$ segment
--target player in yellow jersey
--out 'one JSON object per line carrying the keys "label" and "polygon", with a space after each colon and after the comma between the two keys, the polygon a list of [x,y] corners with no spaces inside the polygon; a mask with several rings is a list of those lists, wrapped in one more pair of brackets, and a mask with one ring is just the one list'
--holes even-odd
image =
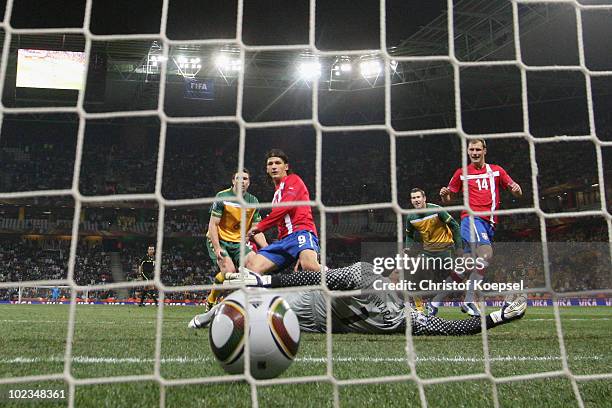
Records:
{"label": "player in yellow jersey", "polygon": [[[404,219],[405,231],[405,244],[406,252],[411,254],[416,252],[427,257],[449,259],[462,253],[462,242],[459,225],[448,212],[438,205],[427,202],[425,192],[419,188],[413,188],[411,192],[411,204],[415,209],[430,210],[406,215]],[[415,297],[415,305],[418,311],[423,311],[423,303],[421,297]],[[437,312],[430,308],[433,313]]]}
{"label": "player in yellow jersey", "polygon": [[[232,180],[232,187],[221,191],[216,194],[216,200],[211,207],[206,243],[210,258],[219,269],[215,277],[215,283],[223,283],[225,274],[235,272],[240,260],[241,230],[241,209],[240,204],[236,199],[239,193],[239,185],[241,185],[243,199],[250,204],[259,204],[258,198],[247,192],[250,185],[250,175],[248,169],[243,169],[242,173],[235,173]],[[254,227],[262,220],[257,208],[246,208],[245,232]],[[220,290],[213,288],[207,299],[207,309],[211,307],[217,302]],[[255,235],[253,239],[259,248],[267,247],[267,242],[263,232]],[[245,265],[247,259],[254,255],[248,241],[245,250]]]}

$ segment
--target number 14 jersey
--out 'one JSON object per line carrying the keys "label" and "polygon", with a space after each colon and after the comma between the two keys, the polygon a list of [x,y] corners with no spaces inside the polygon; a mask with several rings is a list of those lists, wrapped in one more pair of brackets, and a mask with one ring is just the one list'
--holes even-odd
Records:
{"label": "number 14 jersey", "polygon": [[[468,184],[469,206],[473,211],[490,211],[491,215],[480,215],[480,217],[492,223],[497,223],[497,216],[493,213],[499,208],[500,202],[500,195],[501,189],[506,189],[515,183],[505,170],[500,166],[492,164],[485,164],[482,168],[478,169],[472,164],[467,165],[467,177],[462,174],[462,167],[456,170],[449,183],[448,187],[453,193],[457,193],[461,191],[463,187],[463,180],[466,179]],[[469,215],[466,210],[461,213],[461,219]]]}

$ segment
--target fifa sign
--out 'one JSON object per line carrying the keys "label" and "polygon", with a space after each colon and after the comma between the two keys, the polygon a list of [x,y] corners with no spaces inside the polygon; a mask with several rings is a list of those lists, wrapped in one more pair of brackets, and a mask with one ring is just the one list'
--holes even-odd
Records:
{"label": "fifa sign", "polygon": [[214,81],[209,79],[205,80],[199,80],[194,78],[184,77],[184,98],[187,99],[210,100],[214,100]]}

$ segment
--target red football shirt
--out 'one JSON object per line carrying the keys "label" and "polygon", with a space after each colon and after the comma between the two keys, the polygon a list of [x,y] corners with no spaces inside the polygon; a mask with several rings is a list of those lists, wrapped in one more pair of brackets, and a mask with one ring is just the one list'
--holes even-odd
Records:
{"label": "red football shirt", "polygon": [[[493,213],[499,208],[500,202],[500,195],[501,189],[506,189],[515,182],[512,179],[502,167],[494,164],[486,164],[481,169],[477,169],[472,163],[467,166],[467,179],[469,198],[469,207],[474,211],[490,211],[492,215],[480,215],[480,217],[492,223],[497,223],[497,216]],[[462,168],[458,168],[455,172],[450,181],[448,187],[453,193],[457,193],[462,190],[464,177],[462,173]],[[465,210],[461,214],[461,219],[469,215]]]}
{"label": "red football shirt", "polygon": [[[314,223],[312,214],[311,207],[307,206],[286,207],[274,207],[270,214],[266,217],[258,224],[257,229],[263,232],[276,224],[278,228],[278,239],[282,239],[288,235],[297,231],[306,230],[311,232],[317,236],[316,227]],[[300,177],[295,174],[290,174],[281,179],[280,183],[276,185],[274,197],[272,203],[277,203],[295,201],[310,201],[309,191]]]}

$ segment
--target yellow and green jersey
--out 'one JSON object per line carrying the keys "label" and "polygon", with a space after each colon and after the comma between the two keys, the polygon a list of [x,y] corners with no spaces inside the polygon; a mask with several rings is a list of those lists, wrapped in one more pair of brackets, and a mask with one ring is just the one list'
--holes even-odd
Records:
{"label": "yellow and green jersey", "polygon": [[[221,218],[218,227],[219,239],[228,242],[240,242],[240,234],[241,210],[240,205],[236,200],[236,196],[231,187],[216,194],[217,201],[214,202],[210,210],[211,216]],[[259,211],[254,208],[246,208],[246,231],[248,231],[253,223],[257,223],[261,221],[261,217]],[[247,192],[242,196],[246,202],[250,204],[258,204],[259,202],[255,196]]]}
{"label": "yellow and green jersey", "polygon": [[406,247],[411,247],[416,242],[422,242],[424,251],[435,252],[447,250],[452,247],[461,248],[462,244],[459,225],[448,212],[438,205],[427,203],[425,208],[432,209],[437,209],[437,212],[430,212],[418,213],[406,215],[404,219],[405,231],[405,243]]}

